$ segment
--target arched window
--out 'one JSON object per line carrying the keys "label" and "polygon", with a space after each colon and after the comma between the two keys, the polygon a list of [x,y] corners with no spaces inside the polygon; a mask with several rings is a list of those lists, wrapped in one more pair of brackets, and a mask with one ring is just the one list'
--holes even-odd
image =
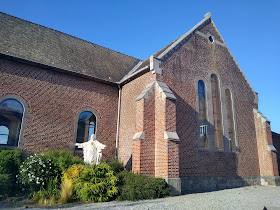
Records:
{"label": "arched window", "polygon": [[199,109],[199,113],[200,131],[200,146],[204,148],[208,148],[209,146],[208,128],[207,113],[206,100],[205,83],[201,80],[199,80],[198,83],[198,95]]}
{"label": "arched window", "polygon": [[0,144],[8,144],[8,141],[9,131],[8,127],[4,126],[0,126]]}
{"label": "arched window", "polygon": [[220,90],[217,76],[214,74],[212,74],[211,77],[211,82],[212,96],[213,114],[213,119],[214,123],[213,128],[214,126],[215,145],[216,149],[221,150],[223,150],[224,145],[223,141],[222,124],[222,114],[221,109]]}
{"label": "arched window", "polygon": [[96,133],[96,116],[90,111],[83,111],[79,116],[78,120],[77,133],[76,142],[79,143],[87,142],[91,137],[91,135]]}
{"label": "arched window", "polygon": [[22,120],[24,109],[22,103],[15,99],[4,99],[0,104],[0,145],[17,146],[20,134],[21,128]]}
{"label": "arched window", "polygon": [[232,95],[229,89],[226,89],[225,92],[226,103],[227,115],[228,132],[229,146],[229,151],[236,151],[236,143],[235,136],[234,123],[233,112]]}

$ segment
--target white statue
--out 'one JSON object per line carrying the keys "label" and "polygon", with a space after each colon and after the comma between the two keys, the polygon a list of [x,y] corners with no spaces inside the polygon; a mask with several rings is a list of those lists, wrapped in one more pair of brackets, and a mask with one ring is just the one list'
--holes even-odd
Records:
{"label": "white statue", "polygon": [[77,143],[74,145],[79,147],[77,148],[83,148],[84,158],[84,162],[88,164],[91,164],[96,163],[97,166],[101,161],[102,155],[102,150],[107,146],[99,142],[94,134],[92,134],[91,137],[90,141],[83,143]]}

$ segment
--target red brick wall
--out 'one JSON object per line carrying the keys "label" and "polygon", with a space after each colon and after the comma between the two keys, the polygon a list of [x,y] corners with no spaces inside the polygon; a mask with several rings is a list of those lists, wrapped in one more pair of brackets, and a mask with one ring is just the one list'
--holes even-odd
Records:
{"label": "red brick wall", "polygon": [[[259,176],[259,170],[256,139],[253,110],[255,97],[253,92],[235,63],[227,49],[217,44],[213,45],[206,39],[196,34],[194,34],[190,39],[163,62],[160,64],[163,71],[163,80],[171,89],[175,94],[177,98],[176,103],[177,112],[176,116],[177,122],[177,130],[180,140],[180,176]],[[197,133],[196,80],[199,77],[204,77],[207,83],[211,83],[210,77],[211,73],[215,73],[219,76],[221,84],[221,89],[228,85],[233,91],[233,99],[236,117],[237,133],[240,151],[239,153],[211,151],[198,148],[198,133]],[[205,34],[210,33],[215,36],[216,40],[222,41],[211,22],[199,31]]]}
{"label": "red brick wall", "polygon": [[155,75],[151,73],[153,72],[149,72],[145,74],[124,85],[122,88],[121,101],[120,120],[119,143],[119,160],[123,162],[126,167],[127,164],[127,168],[130,169],[132,168],[132,141],[133,135],[137,132],[136,129],[136,99],[145,88],[149,84],[155,80]]}
{"label": "red brick wall", "polygon": [[160,89],[156,84],[155,86],[155,119],[156,117],[155,125],[156,129],[155,130],[155,176],[164,178],[168,177],[168,140],[164,139],[164,131],[166,131],[166,125],[170,124],[169,123],[165,121],[167,120],[165,116],[166,114],[166,99],[162,98],[162,92],[161,94]]}
{"label": "red brick wall", "polygon": [[260,175],[263,176],[273,176],[273,168],[271,152],[267,150],[268,141],[267,136],[267,129],[266,131],[267,126],[267,122],[262,120],[264,119],[261,117],[256,113],[255,114],[255,122],[256,132],[256,136],[258,147],[258,156],[260,171]]}
{"label": "red brick wall", "polygon": [[277,161],[278,165],[277,163],[278,174],[280,174],[280,134],[274,133],[272,133],[272,138],[273,144],[277,151],[276,154]]}
{"label": "red brick wall", "polygon": [[141,149],[140,153],[141,157],[141,161],[140,165],[141,171],[140,173],[144,175],[155,176],[155,123],[155,94],[154,92],[150,92],[147,98],[141,100],[144,100],[144,124],[145,138],[141,140]]}
{"label": "red brick wall", "polygon": [[28,105],[28,109],[30,116],[26,121],[26,125],[24,131],[24,139],[25,143],[20,147],[25,150],[40,151],[49,149],[63,147],[70,150],[70,146],[74,141],[74,120],[78,112],[84,107],[95,109],[100,119],[97,136],[99,141],[107,146],[103,154],[104,159],[113,159],[114,157],[116,131],[118,96],[117,88],[112,86],[97,82],[87,79],[37,67],[4,59],[0,59],[0,97],[10,94],[18,95],[25,100]]}
{"label": "red brick wall", "polygon": [[[271,151],[267,152],[269,153],[271,158],[272,164],[272,176],[279,176],[278,168],[277,157],[277,153]],[[273,139],[271,131],[270,123],[267,122],[266,124],[266,128],[267,140],[268,141],[267,144],[269,145],[273,145]]]}

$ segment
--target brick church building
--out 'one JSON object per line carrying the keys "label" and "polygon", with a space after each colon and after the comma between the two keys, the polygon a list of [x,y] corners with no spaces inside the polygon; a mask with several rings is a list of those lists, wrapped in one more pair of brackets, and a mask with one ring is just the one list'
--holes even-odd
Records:
{"label": "brick church building", "polygon": [[139,174],[165,178],[171,187],[173,195],[190,192],[196,192],[248,185],[277,185],[279,181],[277,160],[269,122],[258,109],[258,97],[228,48],[213,21],[210,13],[206,14],[203,19],[189,31],[145,60],[141,60],[31,22],[26,21],[0,12],[0,146],[36,152],[56,148],[63,148],[71,150],[75,153],[79,152],[73,144],[88,141],[91,134],[96,134],[98,140],[107,146],[103,154],[104,160],[117,158],[128,168]]}

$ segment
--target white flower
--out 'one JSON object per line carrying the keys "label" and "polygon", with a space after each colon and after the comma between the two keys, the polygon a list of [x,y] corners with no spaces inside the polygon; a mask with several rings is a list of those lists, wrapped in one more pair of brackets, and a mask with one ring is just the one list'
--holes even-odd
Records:
{"label": "white flower", "polygon": [[42,182],[42,185],[44,185],[44,182]]}

